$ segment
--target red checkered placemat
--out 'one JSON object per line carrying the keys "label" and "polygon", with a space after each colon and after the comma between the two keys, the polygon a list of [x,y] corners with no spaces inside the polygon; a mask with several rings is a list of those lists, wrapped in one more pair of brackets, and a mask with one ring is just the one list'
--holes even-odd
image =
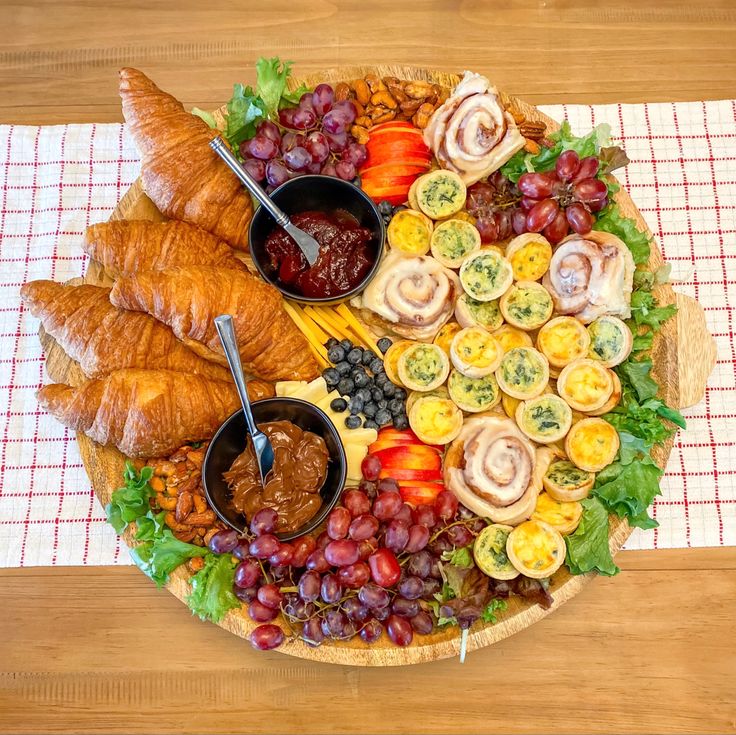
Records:
{"label": "red checkered placemat", "polygon": [[[77,244],[87,224],[105,220],[139,172],[138,156],[121,124],[43,127],[0,126],[0,449],[0,566],[130,563],[123,547],[107,524],[84,471],[73,434],[38,409],[33,393],[47,380],[37,335],[38,323],[19,303],[18,288],[26,281],[43,277],[61,281],[83,274],[86,261]],[[718,342],[719,358],[702,403],[685,411],[689,429],[677,438],[653,513],[661,527],[650,532],[635,531],[626,548],[653,548],[736,545],[736,349],[733,344],[736,288],[736,101],[667,104],[546,107],[542,110],[556,119],[568,118],[577,133],[607,121],[632,160],[622,179],[659,241],[678,288],[704,305],[710,330]]]}

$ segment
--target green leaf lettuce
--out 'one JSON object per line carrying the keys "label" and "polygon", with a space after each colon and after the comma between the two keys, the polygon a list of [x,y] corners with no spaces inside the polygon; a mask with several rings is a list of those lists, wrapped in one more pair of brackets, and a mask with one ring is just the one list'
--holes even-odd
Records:
{"label": "green leaf lettuce", "polygon": [[191,578],[192,593],[187,597],[187,602],[193,614],[197,615],[203,620],[219,622],[229,610],[240,607],[240,602],[233,592],[234,572],[237,565],[230,554],[215,555],[209,553],[205,560],[205,566]]}
{"label": "green leaf lettuce", "polygon": [[566,563],[572,574],[581,574],[594,571],[607,576],[612,576],[618,573],[619,569],[615,564],[610,553],[609,544],[609,524],[608,513],[598,497],[590,497],[581,501],[583,507],[583,511],[580,523],[574,533],[565,537],[567,549]]}

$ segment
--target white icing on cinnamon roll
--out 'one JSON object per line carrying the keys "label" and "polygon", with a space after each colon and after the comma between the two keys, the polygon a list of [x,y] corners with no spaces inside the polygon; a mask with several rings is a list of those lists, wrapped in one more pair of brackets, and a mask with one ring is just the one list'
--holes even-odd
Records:
{"label": "white icing on cinnamon roll", "polygon": [[577,317],[582,322],[589,323],[606,313],[626,318],[631,316],[630,305],[635,264],[629,249],[618,237],[606,232],[592,231],[584,236],[572,235],[563,240],[553,254],[549,270],[544,276],[543,284],[553,297],[556,312]]}
{"label": "white icing on cinnamon roll", "polygon": [[497,89],[483,76],[466,71],[463,78],[446,102],[435,111],[424,132],[424,140],[433,151],[442,167],[457,172],[466,185],[470,185],[499,168],[524,146],[524,138],[519,132],[513,117],[503,108]]}
{"label": "white icing on cinnamon roll", "polygon": [[386,257],[379,270],[360,297],[352,301],[357,307],[370,310],[387,322],[386,327],[391,331],[406,337],[419,340],[431,340],[452,315],[456,297],[460,289],[457,275],[430,256],[403,257],[395,251]]}

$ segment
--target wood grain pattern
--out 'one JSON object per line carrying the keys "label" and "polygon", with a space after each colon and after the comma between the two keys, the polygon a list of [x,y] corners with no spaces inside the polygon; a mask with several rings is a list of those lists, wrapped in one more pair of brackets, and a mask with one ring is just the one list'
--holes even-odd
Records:
{"label": "wood grain pattern", "polygon": [[[714,364],[713,340],[705,329],[702,309],[690,299],[690,304],[664,329],[655,342],[654,353],[663,396],[670,405],[684,406],[682,399],[702,394],[706,380]],[[417,637],[410,647],[403,649],[393,646],[385,637],[370,647],[359,641],[325,644],[317,648],[308,647],[297,639],[289,639],[279,648],[280,652],[324,662],[372,666],[384,666],[420,663],[456,655],[459,651],[460,641],[457,629],[447,628],[425,637]],[[474,625],[468,639],[468,651],[492,644],[535,623],[580,592],[592,575],[572,577],[564,566],[553,578],[550,590],[555,602],[548,611],[515,597],[510,599],[508,610],[500,616],[498,624]],[[77,434],[85,466],[101,503],[105,506],[118,483],[125,458],[113,448],[98,446],[82,434]],[[426,79],[451,88],[459,80],[458,76],[409,67],[386,65],[380,66],[342,67],[325,71],[293,82],[294,87],[302,82],[312,86],[321,81],[342,81],[364,76],[368,71],[409,79]],[[162,218],[144,193],[139,179],[125,196],[114,215],[128,219]],[[49,376],[59,382],[76,382],[80,377],[78,368],[48,336],[44,336]],[[231,632],[244,638],[255,626],[244,610],[234,610],[220,624]],[[610,543],[612,552],[616,553],[631,532],[626,522],[612,517]],[[188,573],[182,568],[173,573],[168,589],[182,601],[189,595]],[[616,197],[623,213],[638,220],[640,229],[646,229],[646,224],[628,195],[622,188]],[[529,118],[543,120],[554,129],[558,125],[524,101],[512,98],[510,103]],[[93,263],[84,280],[101,285],[105,280]],[[660,297],[665,304],[675,299],[671,286],[661,286]],[[661,252],[654,246],[649,266],[655,269],[662,263]],[[665,465],[671,445],[658,449],[657,460]],[[682,361],[694,364],[680,372]],[[690,381],[687,388],[681,389],[681,378]],[[128,531],[125,538],[129,545],[134,540]],[[681,344],[684,350],[681,358],[678,351]],[[687,341],[679,337],[688,334]]]}

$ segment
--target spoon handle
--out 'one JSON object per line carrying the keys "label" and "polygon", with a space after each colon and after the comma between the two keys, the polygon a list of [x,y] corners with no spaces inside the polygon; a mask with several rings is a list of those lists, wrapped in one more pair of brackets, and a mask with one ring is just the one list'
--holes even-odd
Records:
{"label": "spoon handle", "polygon": [[249,432],[251,436],[258,431],[252,412],[241,361],[234,330],[232,317],[228,315],[222,315],[215,318],[214,322],[224,350],[242,405]]}
{"label": "spoon handle", "polygon": [[290,223],[288,216],[274,203],[238,160],[224,141],[220,135],[210,142],[211,149],[222,159],[249,191],[271,215],[279,226],[284,227]]}

